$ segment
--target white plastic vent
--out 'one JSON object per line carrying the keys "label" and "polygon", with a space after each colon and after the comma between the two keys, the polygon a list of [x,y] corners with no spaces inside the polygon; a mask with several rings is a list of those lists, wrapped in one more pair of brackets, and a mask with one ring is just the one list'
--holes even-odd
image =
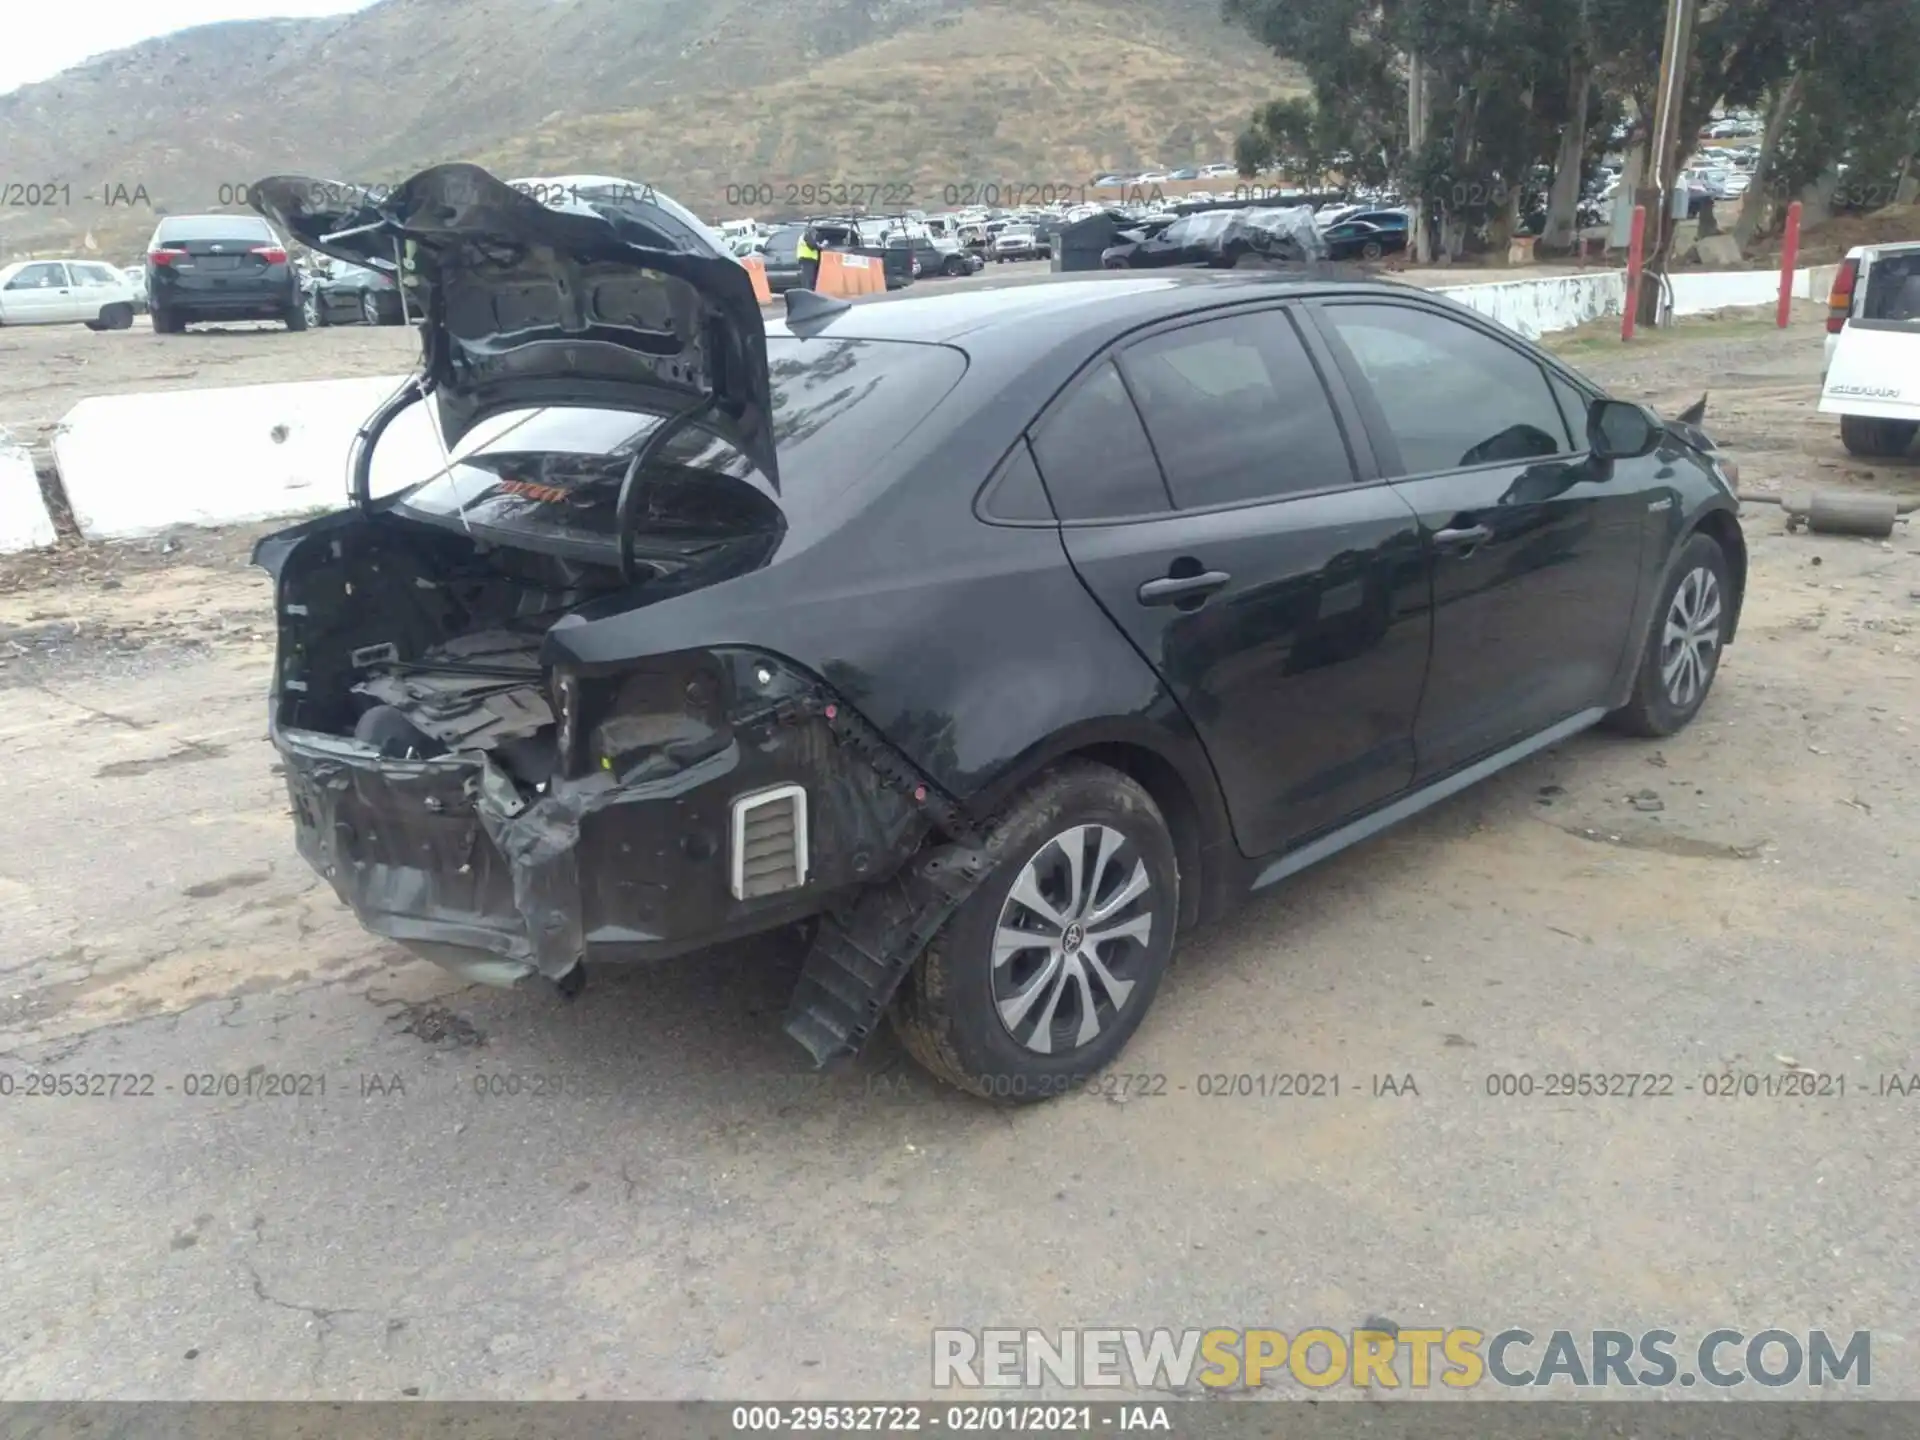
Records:
{"label": "white plastic vent", "polygon": [[786,785],[742,796],[733,801],[731,870],[732,892],[736,899],[744,900],[797,888],[806,882],[808,867],[807,804],[804,786]]}

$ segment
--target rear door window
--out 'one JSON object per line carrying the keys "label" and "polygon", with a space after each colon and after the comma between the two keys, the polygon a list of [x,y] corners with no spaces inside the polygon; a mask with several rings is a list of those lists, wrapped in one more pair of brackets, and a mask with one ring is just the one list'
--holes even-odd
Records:
{"label": "rear door window", "polygon": [[1345,439],[1320,377],[1286,313],[1269,310],[1202,323],[1153,336],[1126,349],[1119,362],[1140,411],[1176,506],[1186,509],[1273,498],[1350,483],[1354,477]]}
{"label": "rear door window", "polygon": [[1113,361],[1103,361],[1044,420],[1033,438],[1034,453],[1056,513],[1062,521],[1115,519],[1166,512],[1171,506],[1161,472],[1139,414]]}

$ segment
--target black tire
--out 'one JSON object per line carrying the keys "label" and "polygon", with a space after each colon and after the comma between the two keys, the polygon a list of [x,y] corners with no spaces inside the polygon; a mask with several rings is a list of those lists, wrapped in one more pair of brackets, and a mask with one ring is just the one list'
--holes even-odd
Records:
{"label": "black tire", "polygon": [[283,316],[285,327],[289,332],[305,332],[308,328],[308,318],[303,300],[297,298],[292,306]]}
{"label": "black tire", "polygon": [[[993,826],[985,845],[997,863],[979,887],[940,931],[902,986],[890,1014],[908,1052],[935,1076],[971,1093],[1011,1104],[1031,1103],[1072,1092],[1119,1055],[1150,1006],[1171,958],[1179,909],[1179,876],[1174,847],[1159,808],[1137,781],[1091,762],[1070,762],[1039,777]],[[1106,919],[1114,927],[1147,916],[1145,935],[1101,941],[1094,960],[1053,971],[1045,943],[1014,951],[995,966],[996,937],[1007,917],[1045,937],[1039,915],[1011,897],[1032,862],[1045,900],[1065,901],[1070,891],[1047,888],[1072,876],[1058,839],[1079,833],[1079,827],[1099,827],[1081,835],[1081,876],[1090,904],[1108,901],[1144,872],[1147,888]],[[1003,1021],[995,986],[1034,997],[1012,1028]],[[1084,1046],[1076,1043],[1089,996],[1099,1030]],[[1121,837],[1106,866],[1098,865],[1106,830]],[[1030,1047],[1046,1019],[1050,1054]],[[1116,1003],[1099,971],[1127,986]],[[1077,943],[1085,927],[1068,926]],[[1075,971],[1088,977],[1083,992]]]}
{"label": "black tire", "polygon": [[1842,415],[1841,420],[1841,435],[1844,446],[1852,454],[1865,457],[1889,458],[1902,456],[1909,448],[1920,425],[1915,422],[1849,415]]}
{"label": "black tire", "polygon": [[[1607,726],[1622,733],[1647,738],[1666,737],[1685,727],[1700,710],[1712,686],[1724,647],[1734,599],[1726,556],[1717,543],[1705,534],[1694,534],[1681,549],[1670,568],[1645,636],[1632,694],[1627,704],[1607,717]],[[1686,666],[1670,681],[1663,670],[1676,659],[1681,643],[1668,640],[1669,620],[1682,621],[1680,593],[1702,571],[1711,578],[1712,641],[1710,655],[1702,660],[1699,647],[1694,647],[1696,665],[1694,686],[1683,685]],[[1704,616],[1709,606],[1700,600],[1695,613]]]}
{"label": "black tire", "polygon": [[102,307],[98,321],[99,328],[111,330],[125,330],[132,326],[134,315],[133,307],[129,303],[119,302]]}
{"label": "black tire", "polygon": [[1369,240],[1362,247],[1361,254],[1363,259],[1371,261],[1380,259],[1384,253],[1383,248],[1378,241]]}
{"label": "black tire", "polygon": [[184,332],[185,324],[178,316],[161,307],[151,307],[150,314],[152,329],[159,334],[178,334]]}
{"label": "black tire", "polygon": [[109,328],[103,320],[97,319],[82,322],[86,328],[94,332],[102,332]]}

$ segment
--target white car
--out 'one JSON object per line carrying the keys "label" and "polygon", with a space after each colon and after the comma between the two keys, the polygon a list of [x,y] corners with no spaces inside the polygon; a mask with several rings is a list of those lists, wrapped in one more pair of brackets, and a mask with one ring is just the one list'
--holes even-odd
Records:
{"label": "white car", "polygon": [[1826,361],[1819,412],[1839,416],[1842,441],[1850,453],[1874,458],[1904,455],[1920,432],[1920,240],[1896,244],[1856,247],[1844,258],[1830,293]]}
{"label": "white car", "polygon": [[125,329],[131,327],[136,310],[136,295],[123,274],[111,265],[87,259],[20,261],[0,269],[0,325],[83,323],[92,330]]}

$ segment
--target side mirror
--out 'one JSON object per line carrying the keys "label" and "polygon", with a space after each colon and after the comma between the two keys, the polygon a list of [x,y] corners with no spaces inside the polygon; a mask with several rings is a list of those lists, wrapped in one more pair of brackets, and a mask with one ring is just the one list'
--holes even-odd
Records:
{"label": "side mirror", "polygon": [[1647,455],[1658,447],[1664,425],[1652,411],[1643,406],[1625,401],[1599,399],[1592,403],[1588,416],[1588,441],[1593,459],[1607,461],[1632,459]]}

